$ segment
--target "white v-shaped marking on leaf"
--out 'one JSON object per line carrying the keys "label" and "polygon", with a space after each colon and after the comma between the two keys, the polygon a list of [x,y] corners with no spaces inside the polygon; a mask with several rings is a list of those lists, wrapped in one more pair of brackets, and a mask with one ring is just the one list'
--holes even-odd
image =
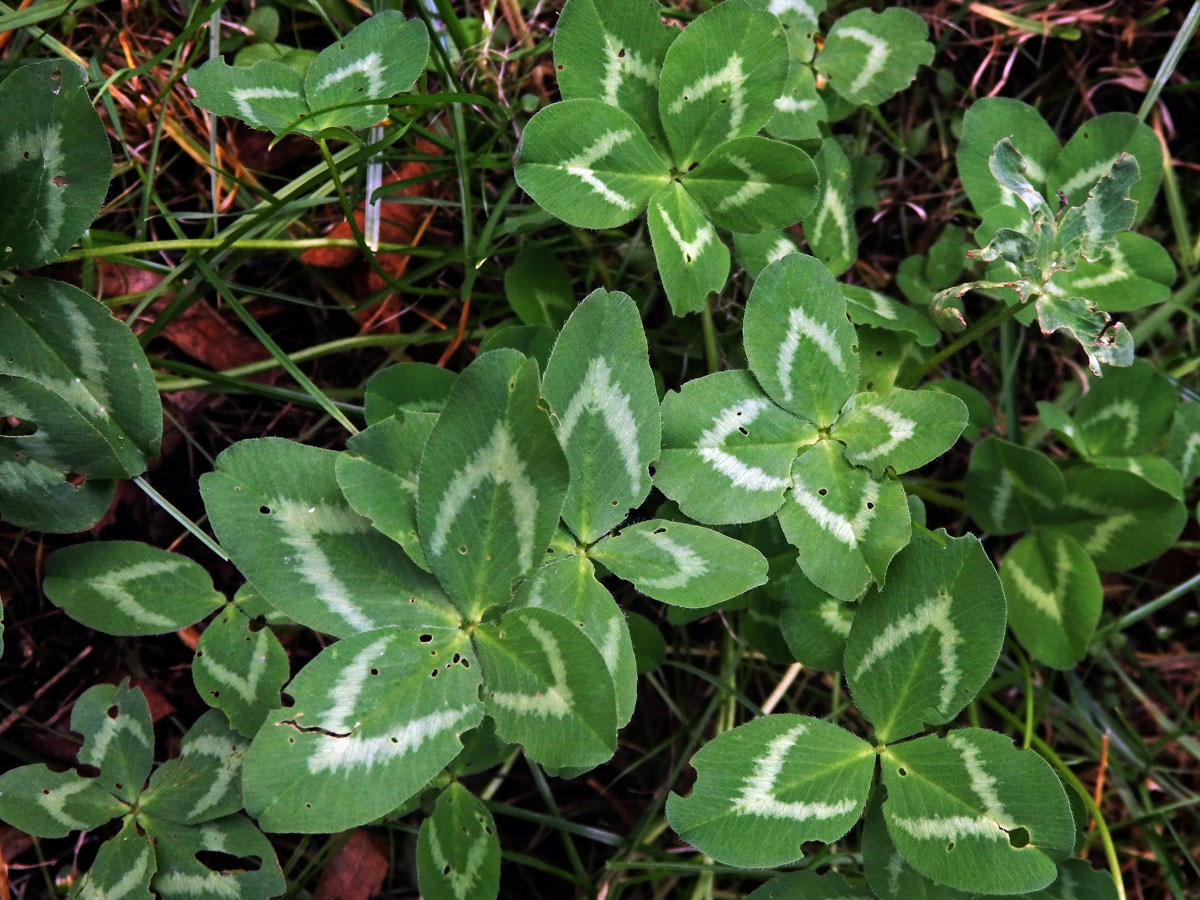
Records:
{"label": "white v-shaped marking on leaf", "polygon": [[884,422],[889,430],[889,436],[884,442],[873,448],[854,453],[855,461],[865,461],[875,459],[892,451],[903,442],[908,440],[915,434],[916,422],[887,407],[872,405],[865,405],[858,408]]}
{"label": "white v-shaped marking on leaf", "polygon": [[563,162],[567,172],[578,177],[608,202],[625,209],[634,209],[634,203],[613,189],[596,174],[592,167],[596,162],[610,154],[615,148],[633,137],[633,131],[629,129],[606,132],[589,147]]}
{"label": "white v-shaped marking on leaf", "polygon": [[770,741],[765,755],[755,760],[752,772],[746,778],[741,792],[734,802],[733,809],[736,813],[787,819],[800,822],[828,819],[851,812],[859,803],[849,798],[832,803],[824,802],[781,801],[776,794],[777,783],[787,755],[807,729],[807,725],[802,722]]}
{"label": "white v-shaped marking on leaf", "polygon": [[518,713],[561,718],[570,711],[573,695],[567,684],[567,670],[561,649],[555,636],[535,621],[529,620],[525,624],[545,655],[551,672],[552,683],[543,691],[530,695],[513,692],[493,691],[490,696],[493,702]]}
{"label": "white v-shaped marking on leaf", "polygon": [[448,882],[454,895],[462,900],[467,900],[487,854],[488,844],[486,837],[481,834],[473,841],[468,849],[462,869],[456,868],[446,854],[438,834],[436,823],[430,820],[430,850],[439,874]]}
{"label": "white v-shaped marking on leaf", "polygon": [[579,388],[572,397],[559,425],[559,433],[563,444],[568,443],[583,412],[590,411],[600,414],[615,443],[630,480],[632,492],[637,492],[645,472],[639,460],[637,425],[630,403],[630,396],[622,391],[604,357],[597,357],[590,362]]}
{"label": "white v-shaped marking on leaf", "polygon": [[946,594],[940,594],[916,607],[913,611],[891,623],[877,636],[859,662],[854,676],[859,680],[870,668],[893,652],[905,641],[929,630],[935,631],[940,638],[938,648],[941,665],[942,684],[939,693],[940,709],[949,709],[954,699],[954,694],[961,677],[957,659],[957,645],[963,641],[950,616],[952,599]]}
{"label": "white v-shaped marking on leaf", "polygon": [[838,371],[845,372],[845,365],[841,349],[832,328],[808,315],[803,309],[795,308],[789,311],[788,327],[779,350],[776,373],[786,400],[791,400],[793,391],[790,378],[801,336],[814,343]]}
{"label": "white v-shaped marking on leaf", "polygon": [[669,554],[677,568],[675,573],[665,576],[638,579],[637,584],[643,587],[663,589],[677,589],[685,586],[696,578],[707,573],[709,569],[707,562],[690,548],[677,542],[665,535],[654,535],[646,537],[660,549]]}
{"label": "white v-shaped marking on leaf", "polygon": [[828,532],[834,539],[852,549],[857,548],[859,542],[866,533],[874,516],[880,489],[879,483],[873,480],[866,480],[860,500],[860,508],[853,519],[826,507],[820,496],[808,488],[803,482],[793,478],[792,497],[824,531]]}
{"label": "white v-shaped marking on leaf", "polygon": [[731,486],[750,491],[772,491],[787,487],[789,479],[769,475],[759,467],[747,465],[722,446],[725,440],[740,429],[752,423],[770,404],[766,399],[752,398],[721,410],[713,419],[710,427],[703,432],[696,446],[701,456],[716,471],[730,479]]}
{"label": "white v-shaped marking on leaf", "polygon": [[850,86],[850,92],[855,93],[866,87],[870,82],[883,68],[887,61],[889,54],[889,49],[886,41],[864,29],[853,27],[839,29],[838,34],[864,44],[868,49],[867,59]]}

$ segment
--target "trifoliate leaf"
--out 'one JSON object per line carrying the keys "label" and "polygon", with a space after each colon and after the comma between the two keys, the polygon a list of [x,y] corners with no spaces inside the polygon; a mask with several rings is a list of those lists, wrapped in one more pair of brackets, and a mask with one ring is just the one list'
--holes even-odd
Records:
{"label": "trifoliate leaf", "polygon": [[860,817],[874,771],[875,753],[869,744],[829,722],[804,716],[785,714],[761,717],[722,734],[703,747],[690,761],[698,776],[690,796],[670,795],[666,809],[668,821],[681,838],[720,863],[747,868],[770,868],[791,862],[803,856],[802,843],[814,840],[830,843],[843,836]]}
{"label": "trifoliate leaf", "polygon": [[384,10],[369,17],[319,53],[307,69],[304,80],[304,91],[309,113],[304,130],[313,135],[327,128],[341,127],[354,130],[368,128],[386,117],[387,107],[381,104],[361,105],[364,100],[387,100],[399,93],[411,90],[416,80],[424,71],[429,54],[429,33],[421,19],[407,19],[395,10]]}
{"label": "trifoliate leaf", "polygon": [[[847,312],[852,322],[857,325],[865,325],[884,330],[913,334],[920,345],[928,347],[937,343],[941,335],[926,311],[908,306],[883,294],[855,285],[841,285],[847,301]],[[863,366],[869,365],[870,361],[864,358]]]}
{"label": "trifoliate leaf", "polygon": [[439,796],[432,815],[422,822],[417,841],[417,875],[422,896],[428,900],[493,900],[498,893],[500,873],[500,848],[493,819],[486,807],[458,782],[450,784]]}
{"label": "trifoliate leaf", "polygon": [[632,116],[620,109],[597,100],[565,100],[545,107],[527,123],[522,135],[515,173],[518,184],[543,209],[569,224],[585,228],[608,228],[622,225],[638,215],[653,195],[671,179],[667,166]]}
{"label": "trifoliate leaf", "polygon": [[430,364],[409,362],[393,365],[379,371],[368,380],[364,390],[365,415],[368,425],[373,425],[391,416],[406,412],[429,413],[440,413],[457,378],[457,373]]}
{"label": "trifoliate leaf", "polygon": [[593,564],[585,556],[574,554],[568,557],[543,566],[516,592],[511,608],[531,607],[548,609],[576,623],[600,653],[614,685],[617,728],[627,724],[633,712],[636,699],[636,669],[633,646],[625,615],[609,593],[596,579]]}
{"label": "trifoliate leaf", "polygon": [[881,791],[877,790],[867,808],[862,839],[864,871],[871,889],[880,900],[970,900],[971,895],[931,880],[910,866],[896,848],[888,832],[880,802]]}
{"label": "trifoliate leaf", "polygon": [[[286,689],[293,705],[272,711],[247,752],[243,780],[246,810],[268,831],[311,833],[335,832],[360,825],[386,814],[420,789],[461,751],[460,735],[479,724],[484,712],[479,702],[480,668],[465,634],[459,627],[440,624],[389,627],[353,635],[329,646],[304,667]],[[357,790],[366,778],[372,786],[370,791]]]}
{"label": "trifoliate leaf", "polygon": [[958,398],[943,392],[894,388],[884,393],[860,393],[851,397],[843,413],[831,429],[830,436],[844,444],[846,459],[855,465],[866,467],[878,477],[889,467],[899,474],[921,467],[946,452],[958,439],[966,425],[968,415],[966,407]]}
{"label": "trifoliate leaf", "polygon": [[804,220],[805,238],[815,257],[821,261],[832,274],[839,275],[846,271],[857,258],[858,238],[853,219],[853,186],[851,165],[840,145],[834,138],[826,138],[813,159],[819,178],[817,188],[819,200]]}
{"label": "trifoliate leaf", "polygon": [[1167,298],[1177,275],[1174,263],[1165,248],[1153,239],[1127,230],[1115,236],[1115,242],[1095,263],[1081,258],[1073,269],[1062,271],[1054,275],[1051,284],[1065,295],[1085,297],[1100,309],[1110,313],[1138,309],[1161,302]]}
{"label": "trifoliate leaf", "polygon": [[414,604],[449,619],[454,615],[444,592],[433,577],[413,564],[396,543],[381,533],[347,503],[336,480],[337,453],[276,438],[244,440],[221,452],[214,471],[201,476],[200,489],[215,532],[233,561],[268,603],[299,623],[337,637],[410,620]]}
{"label": "trifoliate leaf", "polygon": [[182,738],[179,755],[157,769],[139,803],[139,810],[168,821],[184,825],[199,824],[234,813],[242,808],[241,779],[242,764],[249,741],[231,729],[223,713],[215,708],[202,715]]}
{"label": "trifoliate leaf", "polygon": [[54,772],[44,765],[29,765],[9,770],[0,776],[0,819],[26,834],[50,838],[63,838],[73,831],[86,831],[100,827],[111,819],[129,811],[129,807],[113,796],[92,779],[85,778],[73,770]]}
{"label": "trifoliate leaf", "polygon": [[195,104],[215,115],[235,117],[254,128],[280,134],[303,127],[309,110],[304,98],[304,79],[302,74],[284,63],[272,60],[261,60],[246,68],[230,66],[219,58],[213,58],[187,73],[187,83],[196,93]]}
{"label": "trifoliate leaf", "polygon": [[712,530],[694,525],[664,520],[650,520],[623,528],[590,548],[587,554],[617,576],[632,582],[641,593],[665,603],[692,609],[707,607],[740,595],[767,581],[767,561],[754,547]]}
{"label": "trifoliate leaf", "polygon": [[504,741],[521,744],[529,758],[548,767],[593,767],[610,759],[616,748],[615,692],[604,659],[577,623],[545,608],[527,607],[509,612],[497,623],[486,623],[474,631],[474,642],[484,674],[483,699],[489,715],[495,720],[497,736]]}
{"label": "trifoliate leaf", "polygon": [[872,582],[882,584],[892,558],[909,540],[911,528],[904,490],[898,481],[876,479],[865,470],[848,464],[839,445],[832,441],[822,441],[798,457],[792,468],[792,489],[777,515],[788,541],[797,548],[800,567],[813,584],[844,601],[856,600]]}
{"label": "trifoliate leaf", "polygon": [[402,413],[371,425],[348,440],[346,452],[337,456],[335,474],[346,501],[356,512],[370,519],[372,526],[398,543],[413,562],[428,572],[429,566],[421,549],[417,526],[417,473],[423,448],[437,419],[432,413]]}
{"label": "trifoliate leaf", "polygon": [[789,144],[760,137],[748,136],[731,140],[719,145],[696,167],[681,176],[681,181],[709,219],[721,227],[738,232],[753,233],[767,229],[791,226],[810,213],[817,198],[818,173],[812,159],[803,151]]}
{"label": "trifoliate leaf", "polygon": [[1176,408],[1168,435],[1164,455],[1166,459],[1172,463],[1181,474],[1184,486],[1189,488],[1200,474],[1200,403],[1188,400]]}
{"label": "trifoliate leaf", "polygon": [[124,802],[133,803],[138,798],[149,774],[153,757],[153,737],[149,707],[140,689],[130,688],[126,679],[121,685],[99,684],[88,689],[75,701],[70,720],[71,730],[84,735],[84,743],[78,754],[79,763],[96,767],[100,771],[94,782]]}
{"label": "trifoliate leaf", "polygon": [[761,271],[747,302],[744,321],[744,342],[750,368],[765,391],[775,402],[821,427],[830,426],[857,385],[859,364],[855,331],[846,318],[846,302],[836,281],[820,262],[812,257],[799,254],[784,257]]}
{"label": "trifoliate leaf", "polygon": [[1170,380],[1145,360],[1136,360],[1130,367],[1109,371],[1104,378],[1093,381],[1076,408],[1073,419],[1075,428],[1071,436],[1082,455],[1087,457],[1114,456],[1129,456],[1148,453],[1157,447],[1168,428],[1177,406],[1177,391]]}
{"label": "trifoliate leaf", "polygon": [[770,401],[747,371],[723,371],[685,383],[678,392],[668,392],[662,401],[663,429],[662,453],[655,467],[654,483],[664,494],[678,502],[685,515],[710,525],[757,521],[774,513],[783,503],[784,494],[790,485],[791,465],[802,448],[817,440],[816,428]]}
{"label": "trifoliate leaf", "polygon": [[1133,339],[1122,323],[1112,323],[1108,314],[1097,310],[1088,300],[1078,297],[1044,296],[1035,302],[1040,329],[1045,336],[1062,329],[1083,347],[1088,359],[1089,367],[1094,374],[1101,375],[1101,363],[1117,367],[1129,366],[1133,360]]}
{"label": "trifoliate leaf", "polygon": [[[555,254],[543,248],[529,248],[521,251],[505,274],[505,294],[511,308],[525,325],[544,325],[559,330],[575,307],[575,295],[566,269]],[[562,34],[561,18],[557,33]]]}
{"label": "trifoliate leaf", "polygon": [[685,172],[724,142],[756,133],[773,114],[775,99],[782,95],[789,68],[787,40],[781,23],[775,17],[740,0],[727,0],[694,19],[666,52],[659,85],[659,111],[677,169]]}
{"label": "trifoliate leaf", "polygon": [[1023,893],[1046,887],[1056,876],[1055,861],[1070,854],[1076,834],[1070,808],[1060,781],[1048,764],[1031,750],[1017,751],[1008,736],[971,727],[955,731],[943,738],[932,735],[889,747],[881,755],[883,781],[888,791],[882,809],[890,836],[906,862],[926,877],[965,891],[992,893]]}
{"label": "trifoliate leaf", "polygon": [[827,77],[829,85],[845,99],[855,105],[882,103],[912,83],[920,66],[930,64],[933,58],[933,47],[927,40],[928,28],[919,16],[907,9],[892,6],[881,15],[868,10],[857,10],[838,19],[830,30],[813,65]]}
{"label": "trifoliate leaf", "polygon": [[188,626],[205,617],[224,601],[224,597],[213,589],[211,578],[205,569],[187,557],[161,550],[136,541],[105,541],[70,546],[56,551],[47,563],[43,589],[50,600],[87,627],[115,635],[161,634]]}
{"label": "trifoliate leaf", "polygon": [[651,485],[648,467],[659,455],[661,426],[656,387],[649,364],[646,339],[638,308],[628,294],[595,290],[572,313],[556,342],[541,389],[554,417],[557,434],[570,466],[570,482],[562,513],[564,520],[583,543],[592,543],[620,522],[647,497]]}
{"label": "trifoliate leaf", "polygon": [[5,139],[0,151],[0,171],[5,185],[0,195],[0,270],[36,268],[59,258],[91,224],[103,203],[112,171],[112,156],[105,128],[84,87],[88,76],[80,66],[62,59],[38,61],[14,67],[0,85],[0,120],[4,121]]}
{"label": "trifoliate leaf", "polygon": [[1038,660],[1059,669],[1070,669],[1084,658],[1100,614],[1102,597],[1099,575],[1090,557],[1074,538],[1063,532],[1051,531],[1027,535],[1009,550],[999,568],[1008,608],[1009,625],[1024,647]]}
{"label": "trifoliate leaf", "polygon": [[1154,131],[1136,116],[1129,113],[1107,113],[1089,119],[1080,126],[1055,159],[1045,176],[1048,190],[1065,194],[1071,206],[1081,206],[1085,201],[1089,192],[1103,176],[1107,174],[1121,153],[1127,153],[1136,160],[1142,178],[1130,189],[1129,195],[1137,205],[1137,219],[1143,218],[1150,208],[1162,180],[1162,145]]}
{"label": "trifoliate leaf", "polygon": [[660,7],[652,0],[571,0],[564,5],[555,29],[554,58],[558,84],[563,100],[594,99],[619,108],[629,114],[665,158],[669,154],[658,111],[658,92],[659,76],[667,50],[680,32],[663,24]]}
{"label": "trifoliate leaf", "polygon": [[233,815],[194,827],[176,825],[155,817],[145,816],[141,820],[154,846],[158,869],[151,883],[152,889],[161,900],[194,900],[198,897],[236,897],[240,900],[265,900],[283,893],[285,882],[271,844],[248,819],[240,815]]}
{"label": "trifoliate leaf", "polygon": [[1066,489],[1062,474],[1048,458],[1039,452],[990,436],[979,442],[973,450],[964,484],[967,506],[973,519],[988,533],[1002,535],[1024,531],[1051,514],[1061,501]]}
{"label": "trifoliate leaf", "polygon": [[1019,202],[1015,195],[998,183],[989,170],[989,159],[999,141],[1008,137],[1024,161],[1026,175],[1036,188],[1045,189],[1047,176],[1059,154],[1060,144],[1053,131],[1034,108],[1020,101],[1006,98],[983,98],[970,105],[963,119],[962,134],[956,153],[957,168],[965,190],[975,210],[982,215],[998,205],[1017,206]]}
{"label": "trifoliate leaf", "polygon": [[209,705],[224,712],[235,730],[252,737],[262,725],[268,712],[280,706],[279,692],[289,673],[288,658],[278,639],[268,627],[255,627],[257,622],[231,604],[225,608],[204,631],[197,644],[192,674],[197,693]]}
{"label": "trifoliate leaf", "polygon": [[871,721],[880,740],[890,743],[929,727],[949,722],[979,692],[994,668],[1005,633],[1005,601],[1000,579],[976,536],[950,538],[943,531],[917,538],[898,554],[890,570],[887,584],[876,592],[869,592],[861,603],[846,643],[845,666],[848,683],[860,711]]}
{"label": "trifoliate leaf", "polygon": [[1042,524],[1065,532],[1077,540],[1102,572],[1129,569],[1154,559],[1169,549],[1182,531],[1186,518],[1186,510],[1179,500],[1131,472],[1085,467],[1068,472],[1065,477],[1066,490],[1058,509]]}
{"label": "trifoliate leaf", "polygon": [[558,523],[568,484],[568,466],[547,413],[540,404],[537,363],[507,349],[482,355],[461,374],[426,445],[419,472],[418,521],[424,555],[460,610],[473,619],[488,607],[509,599],[511,582],[538,567]]}
{"label": "trifoliate leaf", "polygon": [[804,574],[800,567],[796,565],[787,581],[783,592],[780,626],[784,638],[796,661],[807,667],[824,671],[841,671],[845,645],[857,608],[856,604],[844,602],[815,586]]}
{"label": "trifoliate leaf", "polygon": [[67,900],[160,900],[149,891],[149,883],[156,870],[156,855],[150,834],[141,834],[131,818],[117,835],[101,845],[90,868],[73,887]]}
{"label": "trifoliate leaf", "polygon": [[730,268],[729,251],[717,236],[715,229],[696,202],[680,183],[671,183],[654,195],[650,202],[648,222],[653,249],[663,287],[675,315],[683,315],[698,311],[703,308],[710,293],[719,293],[724,287]]}

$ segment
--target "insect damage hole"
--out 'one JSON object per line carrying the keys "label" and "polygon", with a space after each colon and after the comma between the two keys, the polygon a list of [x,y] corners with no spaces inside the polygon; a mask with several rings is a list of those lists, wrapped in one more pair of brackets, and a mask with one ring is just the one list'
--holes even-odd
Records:
{"label": "insect damage hole", "polygon": [[1030,843],[1030,832],[1024,827],[1019,826],[1012,829],[1008,832],[1009,843],[1013,848],[1018,849],[1028,846]]}
{"label": "insect damage hole", "polygon": [[69,182],[65,175],[59,174],[51,178],[51,183],[56,187],[65,187]]}

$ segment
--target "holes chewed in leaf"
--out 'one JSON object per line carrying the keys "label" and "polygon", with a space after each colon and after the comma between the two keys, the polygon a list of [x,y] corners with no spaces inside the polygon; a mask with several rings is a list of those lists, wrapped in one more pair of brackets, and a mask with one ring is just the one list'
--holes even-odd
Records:
{"label": "holes chewed in leaf", "polygon": [[115,719],[118,717],[119,711],[118,707],[115,705],[111,705],[106,711],[107,716],[111,719]]}
{"label": "holes chewed in leaf", "polygon": [[66,176],[60,174],[51,178],[51,183],[56,187],[65,187],[68,183]]}
{"label": "holes chewed in leaf", "polygon": [[430,643],[432,640],[432,634],[421,634],[419,637],[419,641],[422,643]]}
{"label": "holes chewed in leaf", "polygon": [[1019,826],[1008,832],[1009,841],[1011,846],[1018,849],[1028,846],[1031,840],[1029,832],[1026,828]]}

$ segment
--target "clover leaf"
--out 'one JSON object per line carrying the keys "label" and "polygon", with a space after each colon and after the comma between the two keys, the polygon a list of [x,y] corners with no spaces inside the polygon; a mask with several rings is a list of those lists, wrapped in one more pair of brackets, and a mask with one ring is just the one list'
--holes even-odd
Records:
{"label": "clover leaf", "polygon": [[[122,830],[101,846],[92,865],[72,890],[72,898],[156,896],[165,900],[183,900],[203,894],[266,899],[284,891],[285,881],[270,843],[241,813],[240,775],[247,743],[231,730],[222,713],[214,709],[200,717],[182,738],[179,755],[159,767],[152,775],[153,739],[149,709],[141,691],[122,685],[95,685],[77,699],[70,726],[85,736],[78,760],[99,772],[92,778],[75,769],[55,774],[43,765],[23,766],[0,775],[0,818],[30,834],[51,837],[98,828],[114,817],[123,817]],[[238,858],[229,862],[202,862],[204,852]]]}
{"label": "clover leaf", "polygon": [[740,0],[729,0],[696,18],[677,38],[662,26],[655,5],[636,0],[600,5],[591,0],[568,0],[559,24],[554,47],[564,100],[540,111],[525,127],[515,169],[518,183],[547,212],[579,228],[607,228],[622,225],[648,209],[649,230],[665,291],[676,315],[700,310],[709,293],[722,290],[729,271],[729,253],[715,229],[750,232],[791,225],[808,213],[816,201],[817,172],[809,156],[797,147],[755,136],[771,116],[788,71],[787,41],[777,18]]}

